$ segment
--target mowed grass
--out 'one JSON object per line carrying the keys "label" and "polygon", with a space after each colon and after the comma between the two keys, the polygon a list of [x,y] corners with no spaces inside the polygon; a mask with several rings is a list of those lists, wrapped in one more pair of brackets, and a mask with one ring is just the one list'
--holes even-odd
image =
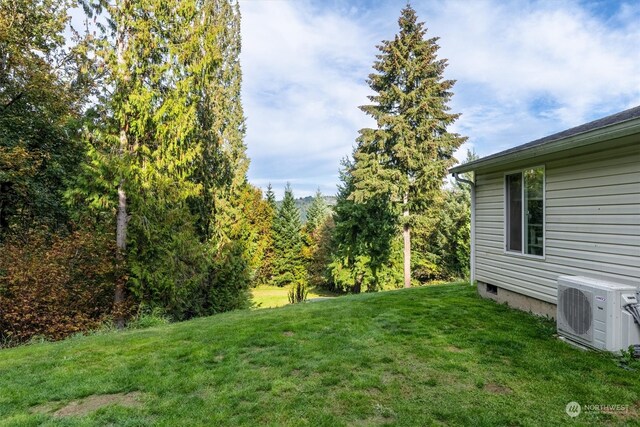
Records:
{"label": "mowed grass", "polygon": [[[284,306],[289,304],[288,295],[289,289],[288,287],[266,286],[261,286],[251,289],[251,299],[254,308],[272,308]],[[320,289],[314,288],[310,288],[307,299],[310,299],[324,297],[334,297],[338,295]]]}
{"label": "mowed grass", "polygon": [[[76,338],[58,343],[39,344],[0,351],[0,425],[130,426],[143,425],[177,426],[220,425],[368,426],[377,425],[420,426],[437,425],[514,426],[593,425],[639,425],[640,372],[621,368],[618,360],[607,354],[577,350],[554,338],[554,323],[478,298],[472,286],[453,284],[347,297],[274,309],[235,312],[157,328]],[[54,408],[88,396],[138,391],[143,406],[134,408],[112,405],[83,416],[58,417],[30,413],[30,408],[50,402]],[[586,405],[627,405],[627,411],[591,411],[571,420],[564,411],[570,400]]]}

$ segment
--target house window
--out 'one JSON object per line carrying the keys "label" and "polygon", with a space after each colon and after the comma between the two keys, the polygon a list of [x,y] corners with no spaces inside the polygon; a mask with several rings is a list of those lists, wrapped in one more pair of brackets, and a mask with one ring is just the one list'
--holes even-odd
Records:
{"label": "house window", "polygon": [[506,251],[530,255],[544,256],[544,168],[540,167],[524,170],[520,172],[506,175]]}

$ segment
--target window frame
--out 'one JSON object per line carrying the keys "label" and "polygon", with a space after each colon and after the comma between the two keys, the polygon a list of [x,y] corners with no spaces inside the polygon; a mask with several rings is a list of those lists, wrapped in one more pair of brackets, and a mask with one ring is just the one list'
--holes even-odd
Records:
{"label": "window frame", "polygon": [[[546,260],[546,243],[547,239],[546,222],[546,164],[541,164],[507,171],[503,173],[503,254],[511,256],[542,260]],[[526,231],[525,224],[525,211],[527,204],[525,198],[525,185],[524,172],[533,169],[543,169],[542,190],[542,207],[543,217],[542,228],[543,230],[542,255],[526,254],[525,235]],[[521,198],[522,202],[521,223],[521,244],[522,248],[520,252],[508,250],[508,191],[507,176],[511,175],[520,173],[522,177],[521,182]]]}

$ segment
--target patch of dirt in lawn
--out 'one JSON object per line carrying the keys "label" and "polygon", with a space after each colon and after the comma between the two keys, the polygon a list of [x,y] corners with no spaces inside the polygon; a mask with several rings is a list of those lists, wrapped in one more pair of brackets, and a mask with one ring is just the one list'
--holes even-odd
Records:
{"label": "patch of dirt in lawn", "polygon": [[460,348],[455,346],[449,346],[446,348],[449,352],[458,353],[463,352],[463,349]]}
{"label": "patch of dirt in lawn", "polygon": [[121,393],[89,396],[85,398],[73,401],[60,408],[60,402],[50,402],[31,408],[31,413],[51,414],[55,417],[84,416],[100,409],[112,405],[117,405],[125,407],[134,408],[142,406],[141,398],[143,394],[139,392],[132,392],[128,393]]}
{"label": "patch of dirt in lawn", "polygon": [[508,394],[512,393],[512,389],[508,387],[495,383],[488,383],[484,386],[484,390],[494,394]]}
{"label": "patch of dirt in lawn", "polygon": [[295,333],[291,331],[284,331],[283,334],[285,336],[290,337],[295,335]]}
{"label": "patch of dirt in lawn", "polygon": [[632,420],[637,420],[640,416],[640,401],[638,401],[633,404],[627,406],[625,410],[617,410],[614,408],[609,409],[604,407],[601,412],[611,415],[616,418],[623,421]]}

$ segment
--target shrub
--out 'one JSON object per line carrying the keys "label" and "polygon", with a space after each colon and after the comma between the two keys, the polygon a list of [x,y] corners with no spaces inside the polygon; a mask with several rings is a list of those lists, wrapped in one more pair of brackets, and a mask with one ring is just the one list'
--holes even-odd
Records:
{"label": "shrub", "polygon": [[65,235],[49,234],[41,229],[7,241],[0,248],[0,341],[6,345],[24,342],[37,337],[56,340],[98,327],[112,312],[114,285],[117,274],[113,262],[115,249],[106,236],[84,231],[75,231]]}
{"label": "shrub", "polygon": [[288,299],[291,304],[303,302],[307,299],[308,291],[306,283],[303,281],[298,281],[292,285],[288,293]]}

